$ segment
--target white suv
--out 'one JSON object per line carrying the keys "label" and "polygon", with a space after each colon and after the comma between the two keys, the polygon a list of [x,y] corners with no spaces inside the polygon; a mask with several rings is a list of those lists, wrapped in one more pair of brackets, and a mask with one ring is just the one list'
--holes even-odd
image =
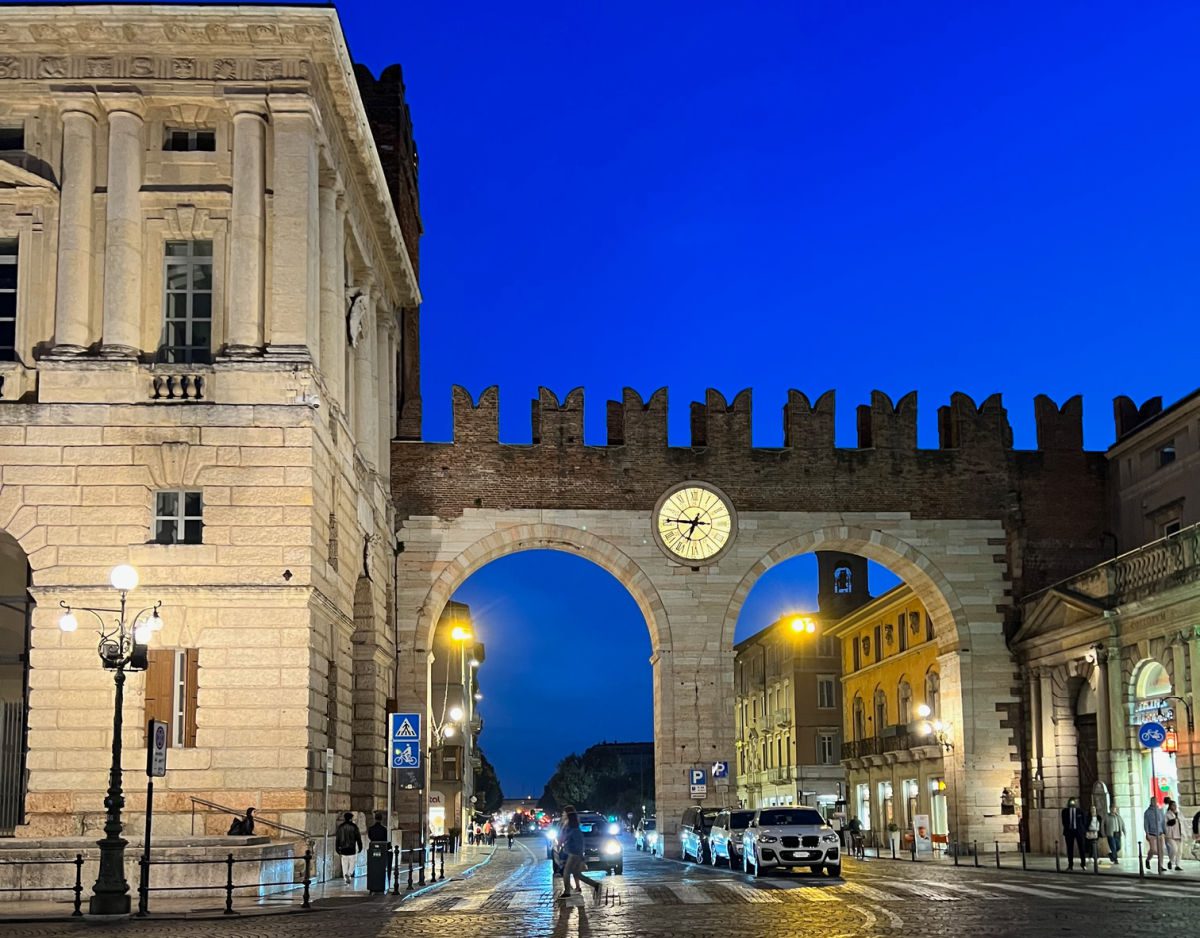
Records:
{"label": "white suv", "polygon": [[838,835],[825,821],[816,809],[803,807],[761,808],[755,812],[743,834],[743,870],[759,876],[766,870],[805,867],[815,872],[823,871],[830,876],[839,876],[841,872],[840,844]]}
{"label": "white suv", "polygon": [[724,809],[715,819],[708,835],[709,855],[712,866],[717,866],[719,859],[724,859],[731,870],[741,865],[742,843],[743,835],[749,821],[756,813],[751,810]]}

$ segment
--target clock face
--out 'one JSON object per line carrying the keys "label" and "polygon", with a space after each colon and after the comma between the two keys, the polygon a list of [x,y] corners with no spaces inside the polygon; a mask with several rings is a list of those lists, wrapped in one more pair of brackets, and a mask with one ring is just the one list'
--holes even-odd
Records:
{"label": "clock face", "polygon": [[736,529],[736,516],[730,503],[723,495],[709,486],[699,483],[686,483],[669,491],[659,502],[654,520],[657,540],[671,557],[694,565],[713,561],[729,543]]}

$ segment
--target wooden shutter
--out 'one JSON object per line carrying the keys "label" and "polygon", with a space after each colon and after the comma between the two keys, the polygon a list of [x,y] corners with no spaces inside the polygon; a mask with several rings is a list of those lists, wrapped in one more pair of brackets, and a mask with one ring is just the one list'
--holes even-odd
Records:
{"label": "wooden shutter", "polygon": [[148,654],[148,665],[145,675],[145,702],[144,727],[152,720],[159,720],[167,723],[169,728],[172,724],[172,710],[173,700],[175,651],[170,649],[151,649]]}
{"label": "wooden shutter", "polygon": [[197,725],[198,671],[198,649],[190,648],[185,651],[185,678],[184,691],[185,695],[184,712],[184,747],[192,747],[196,746]]}

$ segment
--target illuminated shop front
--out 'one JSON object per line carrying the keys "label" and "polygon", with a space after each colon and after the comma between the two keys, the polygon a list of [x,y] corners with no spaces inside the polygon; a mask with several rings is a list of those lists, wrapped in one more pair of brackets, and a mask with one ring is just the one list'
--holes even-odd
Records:
{"label": "illuminated shop front", "polygon": [[1146,722],[1158,722],[1168,729],[1167,738],[1163,746],[1157,749],[1141,748],[1138,767],[1142,792],[1151,793],[1160,804],[1166,798],[1178,799],[1180,795],[1177,759],[1178,735],[1172,685],[1167,671],[1157,660],[1144,664],[1137,681],[1134,708],[1134,726],[1139,727]]}

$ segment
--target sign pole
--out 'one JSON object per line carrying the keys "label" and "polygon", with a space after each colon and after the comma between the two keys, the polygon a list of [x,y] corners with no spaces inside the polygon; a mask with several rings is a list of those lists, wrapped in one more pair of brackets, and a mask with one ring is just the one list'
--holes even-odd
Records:
{"label": "sign pole", "polygon": [[148,895],[150,884],[150,867],[152,834],[154,777],[164,777],[166,770],[167,740],[167,725],[164,721],[149,720],[147,730],[147,798],[142,870],[139,879],[139,905],[138,916],[146,916],[148,912]]}
{"label": "sign pole", "polygon": [[323,803],[324,827],[323,843],[324,865],[324,874],[321,885],[323,898],[326,894],[326,885],[330,877],[328,868],[330,863],[329,850],[329,799],[333,770],[334,752],[333,748],[326,748],[325,753],[325,779]]}

